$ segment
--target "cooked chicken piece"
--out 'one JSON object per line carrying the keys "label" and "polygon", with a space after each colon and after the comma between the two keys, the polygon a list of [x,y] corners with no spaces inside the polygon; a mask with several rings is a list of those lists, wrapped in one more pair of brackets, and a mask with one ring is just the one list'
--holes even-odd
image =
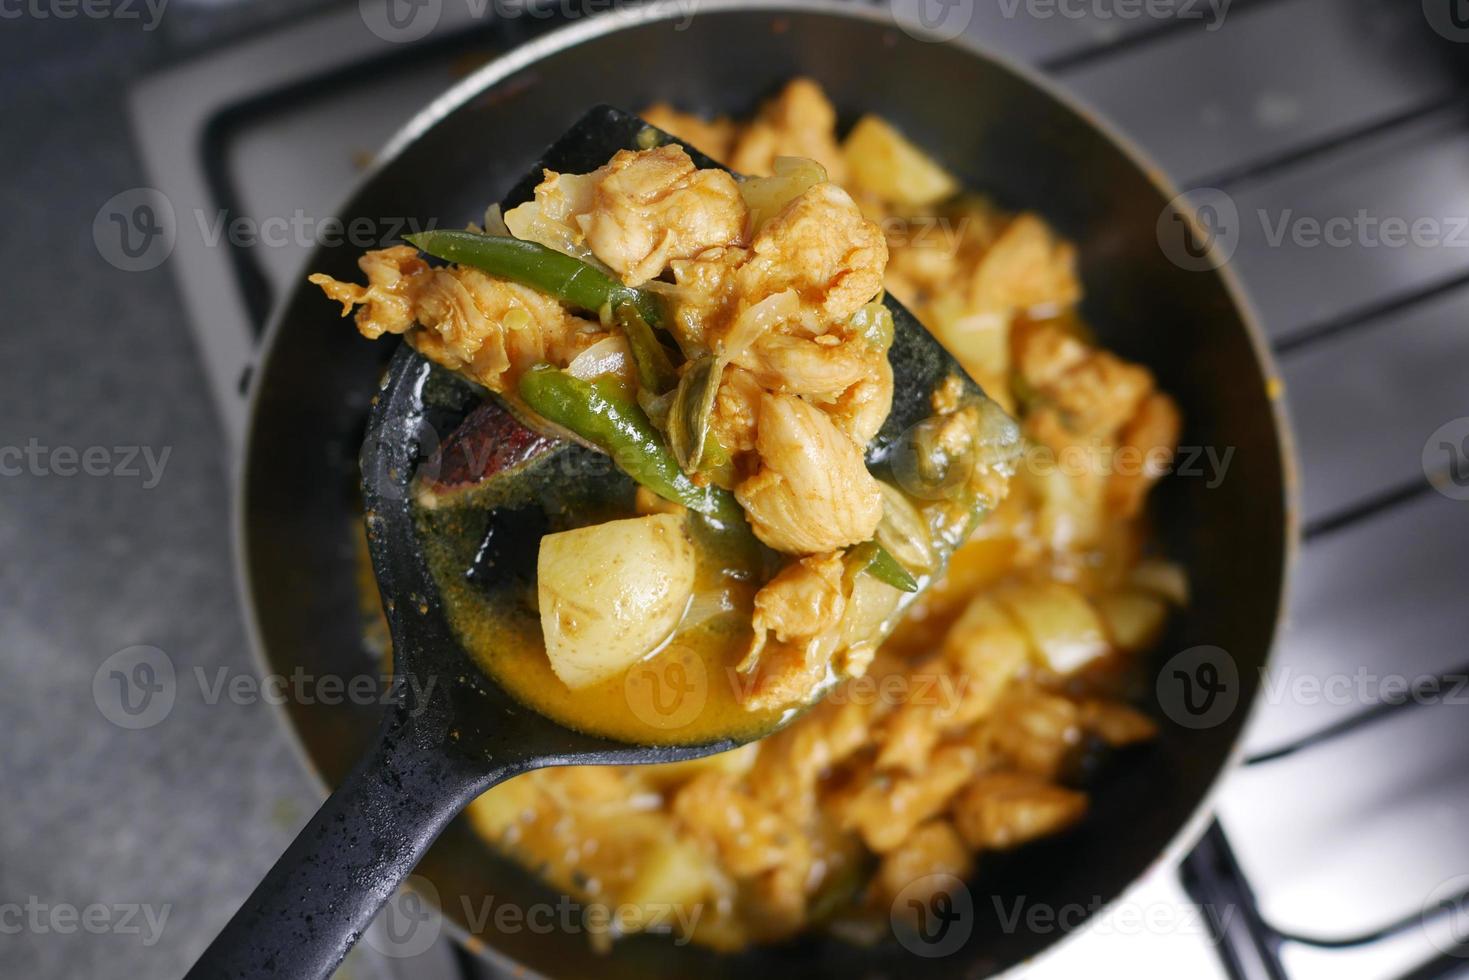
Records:
{"label": "cooked chicken piece", "polygon": [[[884,225],[889,231],[890,262],[887,272],[899,286],[898,290],[920,305],[948,297],[967,303],[969,283],[979,263],[1009,223],[1009,219],[982,201],[966,200],[961,206],[945,210],[937,216],[904,210],[898,212]],[[930,225],[937,223],[939,232],[925,232]]]}
{"label": "cooked chicken piece", "polygon": [[808,78],[795,78],[775,97],[763,105],[757,117],[735,141],[728,164],[737,172],[752,176],[771,175],[776,157],[804,157],[820,163],[834,183],[845,183],[847,178],[846,162],[836,139],[836,111],[818,84]]}
{"label": "cooked chicken piece", "polygon": [[1079,703],[1080,722],[1084,728],[1101,739],[1110,747],[1121,748],[1149,741],[1158,735],[1158,724],[1152,719],[1126,703],[1096,698],[1088,698]]}
{"label": "cooked chicken piece", "polygon": [[736,494],[758,538],[775,550],[791,554],[820,554],[870,540],[883,514],[880,487],[866,468],[861,449],[818,408],[794,396],[765,394],[760,401],[756,446],[763,468],[736,488]]}
{"label": "cooked chicken piece", "polygon": [[1041,837],[1057,833],[1073,825],[1085,815],[1088,803],[1085,794],[1051,784],[1031,775],[1005,772],[982,775],[960,794],[953,804],[954,820],[965,840],[976,849],[1008,849]]}
{"label": "cooked chicken piece", "polygon": [[560,767],[554,777],[546,783],[561,803],[591,805],[606,803],[625,803],[628,794],[629,772],[611,767],[569,767]]}
{"label": "cooked chicken piece", "polygon": [[1124,361],[1105,351],[1096,350],[1084,361],[1067,371],[1048,392],[1071,430],[1080,436],[1111,439],[1120,427],[1134,415],[1143,399],[1153,389],[1153,378],[1147,369]]}
{"label": "cooked chicken piece", "polygon": [[1090,346],[1053,322],[1021,320],[1015,326],[1012,332],[1013,362],[1022,381],[1032,389],[1038,392],[1051,388],[1070,370],[1085,361],[1091,354]]}
{"label": "cooked chicken piece", "polygon": [[1042,779],[1055,779],[1081,743],[1082,733],[1078,706],[1069,699],[1039,690],[1026,691],[1022,689],[1007,694],[981,724],[977,733],[983,744],[1006,760],[1010,767]]}
{"label": "cooked chicken piece", "polygon": [[778,641],[766,643],[752,669],[746,672],[739,693],[739,701],[746,710],[759,711],[802,704],[811,700],[813,694],[833,676],[831,662],[825,658],[809,656],[805,644],[782,643]]}
{"label": "cooked chicken piece", "polygon": [[806,884],[809,873],[809,865],[805,867],[782,865],[765,871],[748,884],[746,893],[750,901],[750,924],[761,942],[770,942],[794,936],[807,926],[807,895]]}
{"label": "cooked chicken piece", "polygon": [[[536,191],[537,204],[542,212],[579,228],[594,256],[634,286],[659,276],[673,260],[692,258],[710,248],[743,244],[748,212],[734,179],[722,170],[698,170],[684,149],[672,144],[643,151],[620,150],[605,166],[587,175],[588,181],[546,172],[546,178]],[[505,219],[512,223],[514,212]]]}
{"label": "cooked chicken piece", "polygon": [[963,405],[966,399],[966,389],[962,378],[956,373],[949,373],[934,389],[930,398],[930,404],[935,414],[948,415],[957,412]]}
{"label": "cooked chicken piece", "polygon": [[824,334],[814,339],[784,334],[765,334],[759,338],[736,359],[735,363],[749,370],[766,390],[799,395],[821,403],[830,403],[841,397],[848,389],[878,372],[880,364],[888,364],[885,354],[861,337],[842,338],[834,334]]}
{"label": "cooked chicken piece", "polygon": [[877,768],[920,772],[926,764],[931,750],[943,735],[961,730],[989,714],[1030,659],[1028,639],[1005,610],[985,595],[977,596],[949,629],[939,655],[909,669],[909,697],[882,722]]}
{"label": "cooked chicken piece", "polygon": [[1137,516],[1141,511],[1149,490],[1168,470],[1181,433],[1182,420],[1176,404],[1168,395],[1155,391],[1142,399],[1131,419],[1123,427],[1118,437],[1117,460],[1107,486],[1107,503],[1112,512],[1125,519]]}
{"label": "cooked chicken piece", "polygon": [[764,391],[751,373],[731,364],[724,370],[711,419],[711,431],[722,447],[734,455],[752,452],[755,448],[759,407]]}
{"label": "cooked chicken piece", "polygon": [[646,107],[641,114],[644,121],[691,145],[714,160],[727,164],[736,134],[736,127],[732,120],[725,116],[719,116],[711,120],[707,120],[695,114],[680,112],[664,101]]}
{"label": "cooked chicken piece", "polygon": [[912,916],[916,910],[911,904],[900,907],[892,905],[900,894],[926,906],[943,885],[942,874],[962,879],[972,872],[973,862],[969,848],[951,822],[938,818],[918,826],[901,845],[884,855],[875,879],[877,893],[885,908],[891,906],[897,915]]}
{"label": "cooked chicken piece", "polygon": [[846,605],[843,562],[839,553],[803,558],[788,565],[756,593],[753,621],[754,639],[740,669],[751,670],[772,632],[778,641],[804,647],[807,658],[819,660],[830,656],[839,638],[839,630]]}
{"label": "cooked chicken piece", "polygon": [[672,803],[673,814],[690,830],[716,847],[727,870],[738,878],[751,877],[777,865],[809,862],[809,849],[799,836],[786,834],[783,819],[741,790],[737,779],[729,774],[710,772],[695,777],[677,790]]}
{"label": "cooked chicken piece", "polygon": [[922,772],[910,775],[864,780],[853,796],[832,800],[844,827],[858,831],[869,848],[880,855],[892,850],[906,840],[916,826],[943,811],[952,797],[974,776],[979,754],[967,744],[944,745],[932,754],[930,763]]}
{"label": "cooked chicken piece", "polygon": [[750,255],[746,248],[711,248],[693,260],[676,260],[670,263],[675,285],[668,289],[671,312],[680,336],[712,348],[715,334],[727,328],[735,316],[738,297],[734,274]]}
{"label": "cooked chicken piece", "polygon": [[1056,238],[1044,221],[1034,214],[1024,213],[1015,218],[985,254],[974,270],[969,287],[970,304],[980,310],[1023,312],[1034,309],[1064,308],[1081,299],[1081,287],[1075,271],[1076,254],[1073,246]]}
{"label": "cooked chicken piece", "polygon": [[[941,664],[928,668],[918,668],[907,678],[911,683],[907,699],[883,719],[877,733],[879,748],[875,763],[879,771],[900,770],[913,774],[921,772],[943,733],[939,717],[941,706],[930,699],[938,689],[938,671],[946,672]],[[924,691],[924,698],[916,698],[915,693],[920,685]],[[950,682],[954,678],[949,675],[943,679]]]}
{"label": "cooked chicken piece", "polygon": [[749,774],[748,785],[757,799],[793,819],[806,819],[815,812],[817,783],[820,778],[860,749],[867,742],[871,719],[885,707],[879,700],[832,696],[821,702],[802,717],[800,724],[792,725],[761,741],[759,754]]}
{"label": "cooked chicken piece", "polygon": [[1018,381],[1030,391],[1023,429],[1033,444],[1051,451],[1040,458],[1051,465],[1027,468],[1022,478],[1036,496],[1036,537],[1057,554],[1076,553],[1099,545],[1118,519],[1132,519],[1141,512],[1148,491],[1167,470],[1180,430],[1180,416],[1172,399],[1154,390],[1152,373],[1087,343],[1060,322],[1020,320],[1013,331],[1013,350]]}
{"label": "cooked chicken piece", "polygon": [[747,304],[786,289],[796,289],[803,304],[817,312],[821,326],[843,323],[881,291],[888,250],[882,231],[864,217],[848,193],[833,183],[819,183],[807,190],[767,223],[751,244],[752,257],[735,273],[739,290]]}
{"label": "cooked chicken piece", "polygon": [[[753,368],[760,367],[751,346],[764,337],[778,334],[810,340],[837,333],[820,344],[840,344],[842,326],[880,291],[887,250],[881,231],[864,217],[848,194],[829,182],[813,185],[766,222],[748,249],[737,247],[713,248],[692,259],[671,262],[675,285],[669,289],[674,319],[682,336]],[[833,399],[831,368],[822,366],[822,390]],[[788,362],[802,355],[784,352],[780,355]],[[794,371],[808,369],[804,364],[785,364]]]}
{"label": "cooked chicken piece", "polygon": [[319,273],[308,278],[342,306],[344,317],[357,305],[356,324],[361,334],[374,340],[385,333],[402,334],[416,350],[450,370],[455,370],[495,391],[513,390],[520,374],[535,363],[549,361],[564,367],[583,349],[608,335],[596,324],[573,316],[556,301],[533,289],[493,278],[476,269],[462,266],[430,267],[411,246],[397,246],[365,253],[358,263],[367,278],[367,286],[341,282]]}
{"label": "cooked chicken piece", "polygon": [[891,365],[886,355],[877,359],[873,371],[846,390],[828,411],[835,424],[859,446],[865,448],[881,429],[891,410],[894,387],[894,378]]}

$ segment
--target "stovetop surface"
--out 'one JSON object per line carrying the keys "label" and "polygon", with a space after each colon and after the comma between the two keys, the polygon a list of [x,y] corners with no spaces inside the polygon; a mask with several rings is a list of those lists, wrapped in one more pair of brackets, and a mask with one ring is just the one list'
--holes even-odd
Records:
{"label": "stovetop surface", "polygon": [[[1464,109],[1469,46],[1431,30],[1417,4],[1388,0],[1235,0],[1222,23],[1105,15],[1111,4],[1092,5],[1085,16],[1005,17],[1005,5],[977,4],[967,33],[1038,65],[1129,133],[1182,187],[1222,189],[1243,215],[1234,262],[1274,344],[1300,456],[1306,540],[1277,657],[1247,742],[1252,762],[1228,780],[1217,823],[1182,878],[1172,868],[1155,871],[1119,908],[1034,970],[1033,977],[1092,975],[1336,978],[1452,975],[1469,934],[1463,916],[1424,914],[1438,900],[1469,886],[1469,836],[1461,832],[1469,805],[1469,696],[1464,583],[1469,580],[1469,508],[1432,436],[1469,409],[1469,120]],[[404,120],[478,63],[540,29],[540,24],[472,22],[448,3],[437,33],[417,45],[391,45],[363,30],[355,8],[301,23],[154,74],[133,92],[133,125],[152,180],[182,217],[173,261],[227,436],[238,436],[241,385],[270,302],[301,272],[308,241],[239,250],[204,246],[208,224],[220,216],[327,218],[373,153]],[[1431,222],[1438,235],[1396,246],[1371,240],[1358,221],[1345,245],[1294,233],[1298,228],[1359,217]],[[1246,901],[1259,917],[1251,931],[1235,920],[1222,942],[1196,903]],[[468,963],[445,952],[436,962],[413,962],[413,976],[452,975]],[[402,976],[403,964],[361,953],[353,966],[368,975]],[[1403,706],[1377,704],[1395,675],[1420,688]],[[229,911],[220,901],[189,942],[200,944]],[[1133,928],[1124,912],[1152,912],[1163,925]],[[250,881],[244,873],[224,890],[242,897]]]}

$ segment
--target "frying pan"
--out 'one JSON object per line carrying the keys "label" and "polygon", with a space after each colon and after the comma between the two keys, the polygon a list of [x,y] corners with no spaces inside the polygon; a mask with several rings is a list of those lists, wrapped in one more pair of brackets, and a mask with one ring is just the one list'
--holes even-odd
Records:
{"label": "frying pan", "polygon": [[[893,120],[968,185],[988,192],[1003,206],[1036,209],[1079,246],[1086,314],[1106,346],[1151,368],[1183,407],[1186,445],[1235,450],[1222,482],[1174,475],[1154,495],[1161,548],[1189,568],[1194,600],[1170,625],[1157,657],[1205,645],[1226,650],[1238,672],[1237,707],[1216,725],[1190,728],[1148,693],[1163,733],[1150,746],[1117,756],[1093,782],[1091,814],[1073,833],[1007,854],[984,854],[971,889],[974,915],[963,947],[941,958],[919,958],[894,942],[864,949],[824,937],[726,956],[652,935],[622,940],[610,956],[595,954],[582,936],[528,929],[482,933],[469,945],[497,964],[551,977],[700,978],[841,976],[978,977],[1004,972],[1041,952],[1067,933],[1014,926],[1015,908],[1088,911],[1112,900],[1154,864],[1178,858],[1204,827],[1211,790],[1232,761],[1275,634],[1294,534],[1290,472],[1281,414],[1268,392],[1269,354],[1227,269],[1190,271],[1167,259],[1157,231],[1174,195],[1132,149],[1039,78],[962,43],[933,43],[903,30],[884,10],[797,0],[769,3],[702,0],[697,7],[640,8],[599,16],[550,34],[488,65],[430,105],[396,137],[339,214],[385,222],[408,218],[452,228],[477,219],[554,138],[594,102],[637,108],[660,98],[703,111],[745,115],[793,75],[811,75],[826,88],[846,123],[868,110]],[[268,673],[355,677],[380,669],[362,642],[356,540],[361,519],[357,455],[367,411],[391,345],[363,342],[305,277],[275,315],[255,377],[238,501],[240,573],[254,639]],[[557,907],[559,896],[517,865],[492,853],[462,819],[448,829],[420,865],[453,929],[466,936],[471,913],[491,898],[499,905]],[[283,709],[311,767],[333,786],[353,764],[379,721],[379,706],[288,701]],[[344,243],[317,249],[309,268],[353,280],[358,249]],[[1087,916],[1066,918],[1073,933]]]}

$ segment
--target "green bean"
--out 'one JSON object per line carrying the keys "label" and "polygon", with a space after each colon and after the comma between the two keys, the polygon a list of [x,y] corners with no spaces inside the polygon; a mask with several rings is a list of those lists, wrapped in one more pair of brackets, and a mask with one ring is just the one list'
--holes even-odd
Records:
{"label": "green bean", "polygon": [[650,292],[627,286],[592,265],[536,242],[469,231],[435,230],[404,236],[415,247],[436,257],[480,269],[492,275],[534,288],[572,307],[597,314],[605,307],[631,303],[648,324],[658,326],[662,321],[662,309],[657,297]]}
{"label": "green bean", "polygon": [[680,469],[673,454],[640,407],[610,375],[584,382],[544,363],[533,367],[522,376],[518,392],[532,411],[569,430],[606,452],[624,473],[664,499],[675,502],[728,526],[744,525],[743,511],[730,493],[716,486],[698,486]]}
{"label": "green bean", "polygon": [[637,370],[640,386],[654,396],[662,395],[678,385],[679,377],[664,347],[657,339],[648,323],[633,303],[622,303],[615,307],[614,314],[617,322],[627,336]]}

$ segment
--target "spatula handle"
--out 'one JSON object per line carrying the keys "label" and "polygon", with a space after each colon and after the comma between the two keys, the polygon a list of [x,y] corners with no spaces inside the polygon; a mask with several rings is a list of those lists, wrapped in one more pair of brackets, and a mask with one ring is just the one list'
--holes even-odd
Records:
{"label": "spatula handle", "polygon": [[391,712],[369,752],[325,802],[189,972],[186,980],[272,980],[329,977],[381,908],[454,816],[482,791],[519,771],[510,767],[488,772],[483,764],[457,767],[449,756],[416,745],[402,711]]}

